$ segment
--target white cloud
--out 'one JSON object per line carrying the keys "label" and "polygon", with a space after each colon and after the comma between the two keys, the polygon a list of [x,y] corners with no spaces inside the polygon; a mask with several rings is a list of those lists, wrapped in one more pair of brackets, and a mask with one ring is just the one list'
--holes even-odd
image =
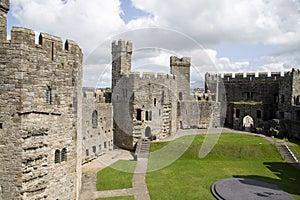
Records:
{"label": "white cloud", "polygon": [[19,20],[21,25],[35,30],[58,35],[64,38],[69,38],[77,41],[86,53],[97,46],[99,42],[110,35],[118,33],[118,32],[126,27],[119,15],[121,12],[119,0],[91,0],[87,1],[83,0],[70,0],[63,2],[60,0],[49,0],[45,1],[35,0],[12,0],[11,2],[13,15]]}
{"label": "white cloud", "polygon": [[198,0],[200,1],[190,0],[183,1],[181,0],[166,1],[152,0],[133,0],[133,5],[138,8],[152,14],[157,25],[176,29],[192,36],[204,44],[217,44],[220,42],[234,42],[238,41],[249,42],[260,42],[276,44],[288,44],[295,41],[299,43],[300,33],[300,22],[299,24],[300,15],[299,11],[300,5],[299,1],[287,0],[275,0],[271,1],[257,0],[247,1],[249,0],[236,0],[210,1]]}
{"label": "white cloud", "polygon": [[[93,86],[102,83],[106,88],[109,84],[111,69],[106,69],[110,62],[111,40],[116,39],[129,39],[133,41],[134,53],[133,67],[145,71],[147,66],[157,71],[165,66],[169,66],[169,55],[190,56],[196,72],[203,73],[207,71],[224,72],[262,71],[285,70],[292,67],[300,67],[300,1],[294,0],[251,0],[225,0],[221,1],[193,0],[174,0],[170,1],[148,0],[132,0],[132,5],[146,12],[148,15],[131,20],[126,24],[120,16],[123,12],[119,0],[42,0],[11,0],[11,10],[21,25],[36,30],[75,40],[84,50],[86,62],[84,68],[84,84]],[[238,43],[253,44],[260,43],[281,45],[281,49],[277,54],[259,57],[255,60],[240,59],[239,61],[233,61],[227,57],[219,57],[214,48],[223,43],[232,44]],[[205,47],[203,49],[194,39]],[[154,27],[164,27],[164,29],[158,29]],[[147,48],[152,50],[146,52]]]}

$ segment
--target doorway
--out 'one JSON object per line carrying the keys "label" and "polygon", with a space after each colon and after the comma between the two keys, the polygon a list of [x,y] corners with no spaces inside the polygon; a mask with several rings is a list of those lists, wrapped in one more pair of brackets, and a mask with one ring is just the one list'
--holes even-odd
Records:
{"label": "doorway", "polygon": [[146,127],[145,132],[145,136],[146,138],[150,138],[151,136],[151,129],[148,125],[148,127]]}
{"label": "doorway", "polygon": [[243,120],[243,126],[245,131],[250,132],[251,130],[254,126],[254,121],[252,117],[248,115],[244,117]]}

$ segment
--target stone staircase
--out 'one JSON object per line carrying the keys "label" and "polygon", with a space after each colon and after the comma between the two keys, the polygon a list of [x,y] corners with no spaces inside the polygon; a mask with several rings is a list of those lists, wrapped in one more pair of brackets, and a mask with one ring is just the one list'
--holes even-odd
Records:
{"label": "stone staircase", "polygon": [[134,121],[133,124],[133,137],[137,138],[141,138],[142,137],[142,133],[141,128],[142,122],[138,121]]}
{"label": "stone staircase", "polygon": [[286,145],[287,144],[281,143],[283,142],[278,142],[277,141],[276,146],[282,156],[286,161],[287,162],[289,163],[293,163],[297,162],[291,153]]}
{"label": "stone staircase", "polygon": [[149,157],[150,149],[151,141],[149,139],[143,138],[138,141],[135,153],[135,155],[137,159],[142,158],[147,158]]}

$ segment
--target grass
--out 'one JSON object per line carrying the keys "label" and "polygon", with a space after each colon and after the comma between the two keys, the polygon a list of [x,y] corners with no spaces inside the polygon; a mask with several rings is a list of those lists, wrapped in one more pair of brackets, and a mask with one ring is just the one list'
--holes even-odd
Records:
{"label": "grass", "polygon": [[119,196],[121,197],[117,197],[103,198],[99,198],[96,200],[134,200],[134,196]]}
{"label": "grass", "polygon": [[298,155],[300,155],[300,141],[298,140],[290,140],[290,142],[293,146],[296,151],[297,151]]}
{"label": "grass", "polygon": [[110,190],[127,188],[131,188],[132,186],[132,178],[136,163],[135,161],[126,161],[120,160],[115,163],[109,167],[107,167],[99,171],[97,175],[97,186],[96,186],[98,191],[105,190]]}
{"label": "grass", "polygon": [[[299,189],[300,181],[300,171],[286,163],[282,159],[275,146],[266,140],[257,136],[229,133],[231,134],[222,134],[219,139],[218,143],[208,155],[208,156],[202,159],[198,158],[198,153],[204,139],[205,135],[197,135],[192,144],[184,154],[180,158],[170,165],[163,169],[148,173],[146,179],[151,198],[152,200],[161,199],[167,200],[172,199],[215,199],[210,192],[210,188],[213,183],[223,178],[238,177],[250,178],[278,185],[279,187],[292,195],[295,200],[300,199],[300,193]],[[151,151],[156,151],[169,143],[153,143],[151,146]]]}

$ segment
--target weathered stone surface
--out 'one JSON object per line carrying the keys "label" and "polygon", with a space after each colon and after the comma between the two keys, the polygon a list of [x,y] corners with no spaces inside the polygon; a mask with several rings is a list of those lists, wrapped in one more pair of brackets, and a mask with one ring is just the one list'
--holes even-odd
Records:
{"label": "weathered stone surface", "polygon": [[[83,106],[82,119],[83,126],[82,133],[82,158],[83,164],[99,156],[105,152],[113,149],[113,112],[112,105],[109,98],[111,94],[111,90],[102,90],[98,89],[90,90],[84,88]],[[96,114],[96,124],[93,124],[93,114]]]}
{"label": "weathered stone surface", "polygon": [[139,138],[150,137],[160,139],[167,137],[173,134],[180,128],[207,128],[215,124],[211,122],[214,117],[214,105],[217,105],[211,99],[209,94],[203,94],[209,98],[199,99],[197,95],[191,94],[190,87],[190,71],[191,59],[187,57],[180,58],[174,57],[170,57],[170,74],[154,73],[145,72],[142,74],[135,72],[131,72],[132,43],[120,40],[112,43],[112,101],[114,113],[114,144],[120,147],[132,150],[135,148],[136,143]]}
{"label": "weathered stone surface", "polygon": [[[3,36],[0,45],[0,92],[0,121],[1,125],[0,134],[0,186],[3,199],[76,199],[80,190],[81,164],[81,147],[77,144],[81,144],[81,128],[82,70],[82,52],[76,43],[68,42],[67,49],[63,49],[63,43],[59,38],[45,34],[41,34],[39,44],[35,44],[35,33],[31,30],[14,26],[11,32],[11,41],[6,41]],[[4,9],[3,5],[8,5],[8,1],[1,1],[0,10],[2,18],[9,8]],[[55,150],[60,151],[58,163],[55,163]],[[5,16],[1,21],[1,31],[5,30],[2,26]],[[62,155],[63,148],[66,152]]]}
{"label": "weathered stone surface", "polygon": [[[216,93],[217,84],[217,80],[221,81],[224,85],[226,95],[219,93],[218,95],[222,100],[222,96],[226,96],[228,107],[226,117],[226,125],[239,130],[245,129],[245,116],[249,116],[254,120],[251,129],[253,131],[258,130],[263,133],[270,134],[270,130],[274,129],[283,137],[291,137],[300,138],[299,132],[300,130],[300,78],[300,73],[299,69],[293,69],[292,71],[282,74],[279,72],[273,72],[270,74],[261,72],[256,75],[253,73],[242,74],[244,73],[234,74],[224,74],[224,77],[221,79],[220,75],[206,74],[206,83],[211,86],[213,93]],[[272,121],[273,119],[277,119],[278,123],[274,127]]]}

